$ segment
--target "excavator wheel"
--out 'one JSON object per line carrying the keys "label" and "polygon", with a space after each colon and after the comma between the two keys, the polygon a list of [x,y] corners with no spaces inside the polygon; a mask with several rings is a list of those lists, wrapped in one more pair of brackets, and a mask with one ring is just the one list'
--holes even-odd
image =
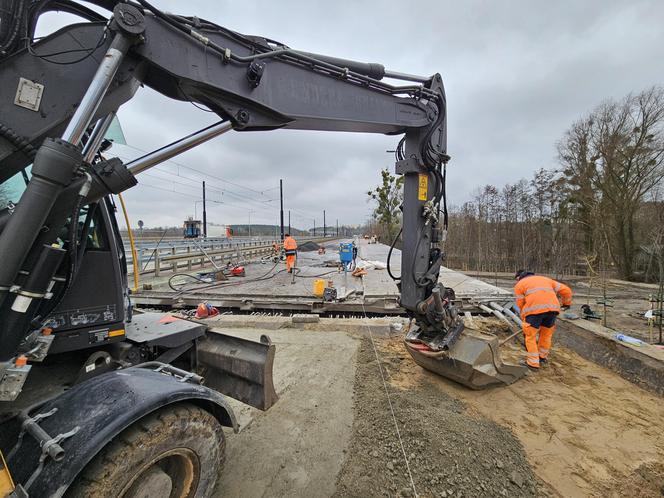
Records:
{"label": "excavator wheel", "polygon": [[225,455],[225,439],[221,425],[213,415],[199,407],[188,403],[181,403],[157,411],[134,423],[113,439],[92,461],[82,472],[65,496],[73,498],[144,498],[159,497],[182,498],[203,498],[211,494],[222,469]]}

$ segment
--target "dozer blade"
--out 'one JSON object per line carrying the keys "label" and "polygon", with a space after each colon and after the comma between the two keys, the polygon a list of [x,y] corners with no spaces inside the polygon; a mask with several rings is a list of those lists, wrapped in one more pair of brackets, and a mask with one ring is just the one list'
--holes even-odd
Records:
{"label": "dozer blade", "polygon": [[275,352],[275,347],[267,336],[262,335],[259,342],[249,340],[210,331],[198,341],[198,357],[201,375],[205,378],[205,385],[239,401],[262,410],[268,410],[278,399],[273,383],[273,364]]}
{"label": "dozer blade", "polygon": [[473,389],[481,389],[497,385],[508,385],[525,376],[528,367],[503,363],[499,354],[499,339],[494,336],[488,336],[472,330],[466,329],[459,336],[447,351],[435,351],[429,350],[421,344],[405,341],[406,348],[416,363],[425,369]]}

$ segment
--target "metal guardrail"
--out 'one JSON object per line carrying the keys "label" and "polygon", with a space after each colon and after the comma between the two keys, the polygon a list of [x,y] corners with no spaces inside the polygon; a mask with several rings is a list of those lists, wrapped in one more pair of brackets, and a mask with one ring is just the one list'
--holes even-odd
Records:
{"label": "metal guardrail", "polygon": [[[136,246],[148,249],[153,249],[158,246],[162,248],[183,247],[194,244],[196,242],[203,244],[215,243],[213,244],[226,243],[249,242],[270,242],[277,239],[275,237],[259,236],[248,237],[241,236],[232,238],[222,237],[213,237],[194,239],[187,239],[180,237],[176,238],[172,237],[165,237],[162,239],[158,237],[135,237]],[[122,239],[127,250],[129,247],[128,238],[123,235]]]}
{"label": "metal guardrail", "polygon": [[207,261],[213,264],[218,263],[224,264],[233,261],[238,262],[268,254],[273,252],[273,245],[262,243],[243,243],[232,248],[191,252],[191,246],[187,247],[189,251],[183,254],[178,254],[174,252],[170,255],[162,256],[157,253],[154,259],[154,275],[159,277],[164,265],[169,266],[174,273],[181,267],[191,271],[195,261],[202,269]]}
{"label": "metal guardrail", "polygon": [[[271,254],[273,250],[273,244],[278,240],[258,241],[232,241],[216,242],[208,239],[204,242],[188,241],[188,245],[182,245],[153,249],[139,248],[139,259],[141,263],[151,261],[151,268],[146,268],[139,273],[144,274],[154,273],[158,277],[165,269],[175,272],[181,269],[192,270],[194,266],[201,268],[208,263],[225,265],[230,262],[236,263],[258,257]],[[310,241],[318,243],[337,240],[335,236],[325,238],[310,238],[297,240],[300,245]],[[131,264],[128,260],[128,267],[131,268]]]}
{"label": "metal guardrail", "polygon": [[[185,255],[194,252],[206,252],[224,249],[240,249],[250,244],[257,245],[265,245],[274,243],[274,239],[266,240],[246,240],[242,241],[223,238],[217,239],[209,239],[199,240],[195,239],[168,241],[164,241],[160,244],[152,243],[137,244],[136,248],[138,257],[139,268],[141,268],[141,273],[150,273],[154,271],[153,267],[155,259],[178,254]],[[129,247],[125,244],[125,252],[127,259],[127,266],[131,273],[133,262]]]}

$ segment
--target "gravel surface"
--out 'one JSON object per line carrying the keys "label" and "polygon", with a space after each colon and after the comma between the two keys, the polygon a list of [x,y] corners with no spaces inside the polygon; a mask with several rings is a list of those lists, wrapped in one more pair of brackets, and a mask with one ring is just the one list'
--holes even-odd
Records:
{"label": "gravel surface", "polygon": [[[403,443],[403,451],[397,436],[392,414],[371,342],[366,338],[360,346],[354,389],[354,414],[353,435],[346,459],[337,480],[336,497],[379,496],[483,497],[526,497],[547,495],[528,463],[520,442],[509,430],[467,410],[464,403],[447,395],[426,381],[406,386],[388,383],[388,390]],[[402,361],[402,357],[390,354],[389,340],[376,339],[385,375],[390,363]],[[411,483],[404,455],[405,451],[413,479]]]}

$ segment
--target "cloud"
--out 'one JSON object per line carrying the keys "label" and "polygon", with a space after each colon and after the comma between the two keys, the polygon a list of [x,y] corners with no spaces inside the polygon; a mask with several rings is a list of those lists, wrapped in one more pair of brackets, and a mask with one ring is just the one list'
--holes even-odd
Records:
{"label": "cloud", "polygon": [[[606,98],[616,98],[661,82],[664,3],[656,1],[588,1],[534,2],[525,0],[456,2],[431,0],[406,3],[360,0],[333,3],[325,1],[253,2],[155,1],[163,10],[202,17],[240,32],[265,36],[303,50],[383,64],[389,69],[418,74],[442,73],[446,85],[449,117],[449,183],[450,201],[457,204],[466,200],[477,187],[489,183],[501,184],[529,176],[538,168],[555,166],[555,144],[570,124]],[[160,166],[159,170],[126,195],[132,220],[143,219],[147,226],[180,224],[188,215],[193,215],[200,181],[207,180],[211,198],[225,202],[209,207],[209,218],[216,223],[245,222],[251,209],[252,222],[273,224],[278,218],[277,191],[280,177],[284,180],[285,207],[291,209],[294,226],[321,225],[324,208],[329,222],[358,223],[366,219],[372,207],[366,202],[366,190],[379,183],[381,167],[393,167],[393,157],[384,151],[395,148],[397,137],[279,130],[266,133],[229,133],[175,159],[204,173],[198,173],[172,164]],[[216,117],[185,103],[169,101],[152,91],[142,88],[134,100],[122,107],[119,114],[129,143],[146,151],[160,146],[215,121]],[[128,155],[138,152],[118,147],[116,152]],[[186,194],[172,194],[151,187],[175,190]]]}

